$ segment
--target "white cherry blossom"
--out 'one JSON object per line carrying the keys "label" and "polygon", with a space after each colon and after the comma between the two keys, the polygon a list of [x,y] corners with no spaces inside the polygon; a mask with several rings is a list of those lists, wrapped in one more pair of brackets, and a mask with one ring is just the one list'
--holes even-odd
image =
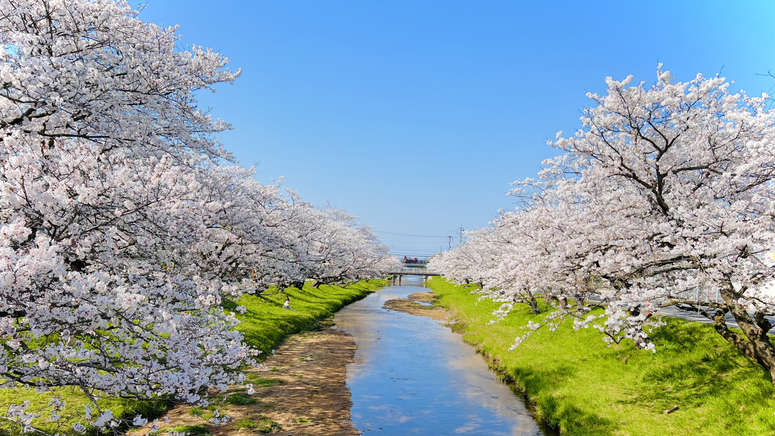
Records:
{"label": "white cherry blossom", "polygon": [[[711,320],[717,332],[775,376],[775,350],[766,333],[772,326],[767,318],[775,315],[775,300],[767,290],[775,275],[770,257],[775,239],[775,113],[764,106],[768,96],[754,97],[729,93],[729,83],[722,77],[705,78],[699,75],[689,82],[677,82],[659,67],[655,85],[631,84],[632,76],[620,82],[609,78],[607,95],[588,94],[595,106],[585,109],[581,128],[568,138],[559,133],[551,144],[565,154],[546,161],[538,178],[515,182],[514,193],[522,202],[521,208],[504,214],[465,245],[433,260],[433,267],[458,282],[469,280],[482,284],[482,294],[497,301],[533,304],[532,296],[540,294],[555,307],[543,325],[556,326],[557,316],[575,318],[575,328],[597,327],[610,342],[631,339],[640,347],[654,350],[648,339],[648,330],[661,324],[652,316],[659,307],[669,305],[699,313]],[[606,319],[587,314],[598,301],[605,307]],[[731,331],[724,316],[730,312],[743,333]]]}

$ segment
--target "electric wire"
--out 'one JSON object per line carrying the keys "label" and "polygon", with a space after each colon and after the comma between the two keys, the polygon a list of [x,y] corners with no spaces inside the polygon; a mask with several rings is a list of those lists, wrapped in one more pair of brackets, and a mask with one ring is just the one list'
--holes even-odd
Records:
{"label": "electric wire", "polygon": [[448,235],[441,236],[435,235],[422,235],[410,234],[394,232],[391,232],[375,230],[376,233],[385,234],[395,235],[400,236],[419,237],[434,238],[447,238],[450,236]]}

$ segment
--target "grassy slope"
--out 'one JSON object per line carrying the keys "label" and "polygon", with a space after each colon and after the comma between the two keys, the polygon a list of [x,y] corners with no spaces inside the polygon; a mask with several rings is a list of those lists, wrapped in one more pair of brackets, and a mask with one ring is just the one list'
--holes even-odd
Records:
{"label": "grassy slope", "polygon": [[[288,335],[316,328],[319,320],[329,317],[344,306],[364,297],[374,291],[387,285],[386,280],[373,280],[368,283],[362,281],[344,288],[333,286],[323,285],[318,289],[306,284],[302,290],[287,288],[281,293],[271,288],[260,296],[244,295],[232,306],[227,302],[224,307],[234,307],[238,304],[245,306],[248,311],[244,315],[236,314],[242,322],[236,329],[243,333],[247,344],[261,350],[265,353],[275,348]],[[290,298],[293,311],[282,309],[286,294]]]}
{"label": "grassy slope", "polygon": [[[507,351],[516,336],[524,334],[521,328],[530,320],[539,321],[543,316],[534,316],[522,306],[496,325],[485,325],[494,318],[491,313],[500,305],[471,294],[472,287],[458,287],[436,277],[428,284],[440,297],[437,303],[451,311],[464,325],[464,338],[490,356],[505,374],[522,387],[535,405],[539,416],[568,435],[775,435],[775,391],[767,373],[720,338],[709,325],[667,318],[668,325],[651,334],[659,352],[636,350],[630,341],[609,347],[603,342],[599,331],[590,328],[575,332],[570,325],[563,325],[556,333],[543,329],[511,352]],[[670,415],[665,410],[677,405],[679,409]]]}
{"label": "grassy slope", "polygon": [[[245,306],[247,310],[246,314],[236,316],[243,322],[236,328],[244,334],[246,343],[263,351],[265,356],[289,335],[303,331],[317,328],[319,321],[332,315],[343,306],[364,297],[375,290],[388,285],[386,280],[373,280],[368,283],[362,282],[344,288],[324,285],[316,289],[307,284],[302,290],[287,288],[283,293],[271,288],[261,296],[247,295],[241,297],[236,303],[227,301],[223,305],[228,309],[232,309],[239,304]],[[58,430],[54,423],[48,422],[47,413],[35,420],[35,424],[52,432],[77,434],[70,429],[83,413],[87,398],[77,389],[67,388],[59,391],[67,403],[67,409],[58,423],[63,426]],[[51,393],[39,394],[32,390],[18,389],[0,389],[0,416],[4,416],[8,405],[15,404],[27,400],[31,401],[30,410],[46,409]],[[146,403],[111,400],[102,403],[116,414],[131,417],[138,413],[148,416],[158,414],[161,408],[155,409]],[[0,436],[4,433],[16,433],[16,428],[0,421]],[[294,311],[282,309],[286,294],[290,297]]]}

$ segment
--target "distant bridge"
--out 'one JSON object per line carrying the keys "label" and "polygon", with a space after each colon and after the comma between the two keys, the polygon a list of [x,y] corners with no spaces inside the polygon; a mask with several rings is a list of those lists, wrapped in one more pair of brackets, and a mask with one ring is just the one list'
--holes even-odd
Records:
{"label": "distant bridge", "polygon": [[388,272],[389,279],[394,285],[397,281],[400,286],[403,276],[422,276],[424,281],[431,276],[440,276],[442,275],[432,270],[428,270],[424,264],[406,264],[406,267]]}

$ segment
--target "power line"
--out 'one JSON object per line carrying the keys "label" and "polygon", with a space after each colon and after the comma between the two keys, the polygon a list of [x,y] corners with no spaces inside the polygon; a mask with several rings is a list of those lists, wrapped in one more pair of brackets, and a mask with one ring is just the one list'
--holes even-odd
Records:
{"label": "power line", "polygon": [[434,241],[402,240],[383,239],[381,240],[383,243],[394,244],[420,244],[424,245],[431,244],[436,244],[440,241]]}
{"label": "power line", "polygon": [[448,238],[448,235],[439,236],[435,235],[423,235],[409,234],[393,232],[374,230],[377,233],[395,235],[402,236],[417,237],[438,238]]}

